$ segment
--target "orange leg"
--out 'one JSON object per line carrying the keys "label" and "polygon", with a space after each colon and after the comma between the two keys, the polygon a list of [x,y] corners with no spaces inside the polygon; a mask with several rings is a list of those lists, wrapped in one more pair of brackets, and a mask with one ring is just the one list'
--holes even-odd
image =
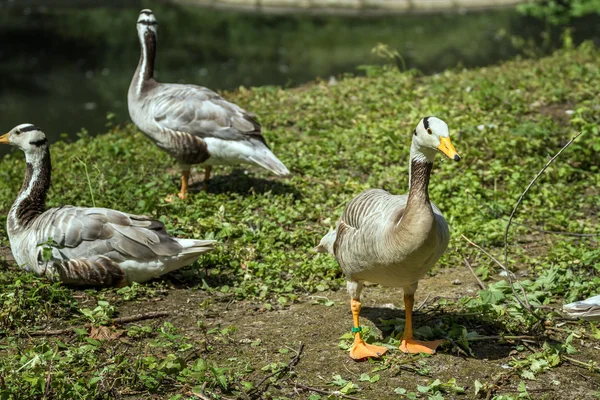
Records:
{"label": "orange leg", "polygon": [[359,360],[371,357],[380,357],[388,350],[386,347],[370,345],[365,343],[361,336],[359,321],[359,317],[361,306],[360,301],[351,298],[351,309],[353,317],[353,332],[355,332],[355,339],[350,352],[350,357],[355,360]]}
{"label": "orange leg", "polygon": [[178,194],[178,195],[181,199],[185,199],[187,197],[188,189],[188,183],[190,174],[190,170],[183,170],[182,173],[181,186],[181,190]]}
{"label": "orange leg", "polygon": [[207,190],[208,188],[208,182],[210,178],[212,169],[212,166],[210,165],[206,165],[205,168],[204,178],[202,186],[202,190]]}
{"label": "orange leg", "polygon": [[445,341],[439,340],[428,342],[417,341],[413,337],[413,330],[412,315],[414,304],[414,294],[404,294],[405,310],[406,317],[405,320],[405,326],[402,341],[400,347],[400,351],[407,353],[421,353],[434,354],[439,345]]}

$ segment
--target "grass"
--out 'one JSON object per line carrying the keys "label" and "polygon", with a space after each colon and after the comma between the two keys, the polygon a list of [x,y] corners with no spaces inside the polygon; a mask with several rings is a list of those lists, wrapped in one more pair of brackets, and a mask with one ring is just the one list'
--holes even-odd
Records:
{"label": "grass", "polygon": [[[594,325],[562,320],[559,305],[597,292],[600,285],[600,251],[597,238],[543,233],[539,230],[598,234],[600,142],[598,128],[599,51],[588,43],[538,60],[519,60],[492,67],[422,76],[414,71],[400,72],[392,67],[368,67],[366,77],[345,77],[333,85],[320,81],[295,89],[265,87],[226,93],[227,97],[259,115],[272,148],[294,175],[280,180],[260,170],[217,168],[208,192],[193,192],[189,201],[166,204],[160,199],[179,190],[175,164],[131,125],[111,125],[106,134],[93,138],[83,132],[77,142],[52,144],[54,175],[48,205],[71,204],[107,207],[159,217],[174,235],[218,240],[222,245],[192,266],[150,283],[121,289],[76,290],[20,272],[6,253],[0,268],[0,399],[33,398],[292,398],[325,399],[334,391],[357,398],[565,398],[597,398],[600,394],[599,358],[600,332]],[[399,292],[374,286],[367,288],[363,320],[369,340],[383,343],[393,349],[384,360],[358,364],[349,361],[346,352],[351,321],[341,272],[332,258],[310,252],[324,233],[333,227],[347,201],[364,189],[378,187],[397,193],[406,192],[410,134],[420,117],[434,114],[449,122],[452,140],[463,159],[459,164],[437,157],[429,194],[448,219],[452,236],[449,249],[417,293],[425,301],[417,320],[419,336],[451,339],[442,352],[432,357],[400,355],[396,349],[403,326],[403,312],[381,306],[399,300]],[[509,232],[508,267],[518,276],[534,315],[519,303],[497,265],[460,236],[465,236],[502,260],[503,236],[508,217],[523,190],[549,158],[580,130],[584,133],[541,176],[521,204]],[[26,172],[22,153],[15,152],[0,161],[0,208],[4,220]],[[163,310],[170,316],[115,325],[113,318]],[[464,265],[467,258],[486,287],[482,291]],[[35,331],[70,328],[60,335],[35,335]],[[0,245],[9,246],[2,222]]]}

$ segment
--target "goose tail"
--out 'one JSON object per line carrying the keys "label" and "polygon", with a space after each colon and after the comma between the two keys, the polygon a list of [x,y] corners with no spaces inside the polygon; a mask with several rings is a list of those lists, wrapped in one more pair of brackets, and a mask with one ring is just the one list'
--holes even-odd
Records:
{"label": "goose tail", "polygon": [[217,241],[213,240],[205,240],[183,239],[176,239],[179,244],[183,247],[183,249],[180,254],[180,256],[198,256],[203,253],[213,250],[217,243]]}
{"label": "goose tail", "polygon": [[290,174],[289,170],[268,148],[264,147],[263,149],[249,157],[250,161],[278,176],[285,176]]}

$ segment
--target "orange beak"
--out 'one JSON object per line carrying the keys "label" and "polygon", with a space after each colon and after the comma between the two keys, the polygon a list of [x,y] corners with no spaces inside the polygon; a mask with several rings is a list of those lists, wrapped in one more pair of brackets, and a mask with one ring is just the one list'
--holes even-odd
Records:
{"label": "orange beak", "polygon": [[9,133],[4,134],[6,135],[0,136],[0,144],[9,144]]}
{"label": "orange beak", "polygon": [[440,144],[437,148],[448,157],[458,162],[461,158],[458,154],[456,150],[451,142],[449,137],[441,137],[440,140]]}

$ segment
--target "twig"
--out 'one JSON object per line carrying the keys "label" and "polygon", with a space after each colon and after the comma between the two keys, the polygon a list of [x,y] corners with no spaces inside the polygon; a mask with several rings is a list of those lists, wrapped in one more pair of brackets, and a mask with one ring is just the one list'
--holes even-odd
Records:
{"label": "twig", "polygon": [[150,319],[158,318],[168,316],[172,313],[162,311],[158,311],[156,312],[151,312],[145,313],[124,317],[115,318],[112,320],[113,324],[123,324],[133,322]]}
{"label": "twig", "polygon": [[297,363],[299,362],[301,354],[304,348],[304,343],[300,343],[300,348],[296,351],[296,355],[288,362],[288,364],[282,367],[270,374],[266,376],[257,384],[255,386],[249,393],[253,393],[255,391],[260,393],[261,391],[259,389],[268,379],[274,376],[281,374],[281,373],[289,371],[294,368]]}
{"label": "twig", "polygon": [[493,336],[480,336],[469,338],[463,339],[470,342],[471,341],[475,341],[496,340],[535,340],[536,338],[537,337],[527,335],[513,336],[508,335],[504,336],[500,335],[497,335]]}
{"label": "twig", "polygon": [[202,400],[211,400],[208,396],[207,398],[204,394],[198,393],[196,393],[191,391],[186,394],[191,395],[200,398]]}
{"label": "twig", "polygon": [[[531,389],[527,389],[527,392],[532,393],[540,393],[544,392],[555,391],[555,389],[553,388],[541,388],[535,389],[537,388],[533,388]],[[509,392],[520,392],[518,389],[506,388],[505,387],[504,391]]]}
{"label": "twig", "polygon": [[509,271],[507,267],[501,263],[493,256],[480,246],[475,243],[469,239],[463,234],[460,236],[469,243],[477,248],[493,260],[497,264],[506,272],[513,295],[521,306],[532,314],[536,319],[541,320],[541,318],[535,314],[529,303],[523,286],[519,282],[519,285],[523,295],[525,303],[520,299],[515,290],[513,278],[514,274],[510,271]]}
{"label": "twig", "polygon": [[430,292],[427,296],[419,306],[414,310],[415,312],[420,310],[425,304],[427,302],[431,295],[431,293]]}
{"label": "twig", "polygon": [[498,389],[499,389],[499,384],[503,381],[507,380],[510,376],[504,373],[501,373],[498,377],[494,379],[494,380],[490,385],[487,392],[486,399],[486,400],[490,400],[492,396],[493,393]]}
{"label": "twig", "polygon": [[[202,400],[211,400],[215,398],[217,397],[215,397],[211,398],[202,393],[197,393],[190,391],[186,393],[188,395],[192,395],[197,397],[201,399]],[[220,395],[219,399],[224,400],[233,400],[233,399]],[[212,394],[215,396],[218,396],[214,394]]]}
{"label": "twig", "polygon": [[28,332],[26,333],[30,336],[55,336],[71,334],[76,333],[72,330],[77,327],[68,327],[70,328],[55,330],[51,330],[35,331]]}
{"label": "twig", "polygon": [[507,241],[509,229],[517,209],[521,203],[525,195],[530,189],[541,175],[554,160],[575,140],[585,131],[581,131],[574,137],[557,152],[545,165],[537,174],[534,178],[529,184],[525,190],[520,196],[511,213],[505,230],[504,237],[504,260],[505,264],[508,263],[508,243]]}
{"label": "twig", "polygon": [[584,367],[589,370],[600,372],[600,368],[596,366],[592,363],[586,363],[567,356],[563,355],[560,357],[575,365]]}
{"label": "twig", "polygon": [[[150,319],[158,318],[170,315],[172,313],[161,311],[156,312],[152,312],[146,313],[123,317],[115,318],[112,320],[113,324],[123,324],[138,321]],[[26,333],[30,336],[57,336],[62,335],[73,334],[75,329],[80,327],[73,326],[68,328],[56,330],[31,331]]]}
{"label": "twig", "polygon": [[310,391],[311,391],[329,396],[337,396],[353,400],[362,400],[358,398],[353,396],[346,395],[338,391],[329,391],[321,389],[316,388],[302,384],[294,382],[295,387]]}
{"label": "twig", "polygon": [[482,290],[485,290],[486,288],[485,284],[484,284],[476,274],[469,262],[467,258],[463,255],[463,259],[465,263],[465,264],[469,270],[475,278]]}
{"label": "twig", "polygon": [[600,388],[600,383],[596,382],[593,379],[592,381],[592,377],[588,376],[585,375],[577,371],[577,374],[585,379],[587,380],[585,381],[589,381],[597,387]]}
{"label": "twig", "polygon": [[523,346],[524,346],[533,354],[537,353],[537,350],[531,347],[527,342],[527,340],[523,340],[522,342]]}
{"label": "twig", "polygon": [[[53,362],[54,356],[50,361],[49,363],[44,393],[42,399],[46,399],[47,398],[49,393],[50,393],[51,375],[51,370]],[[56,356],[57,352],[53,355]]]}

